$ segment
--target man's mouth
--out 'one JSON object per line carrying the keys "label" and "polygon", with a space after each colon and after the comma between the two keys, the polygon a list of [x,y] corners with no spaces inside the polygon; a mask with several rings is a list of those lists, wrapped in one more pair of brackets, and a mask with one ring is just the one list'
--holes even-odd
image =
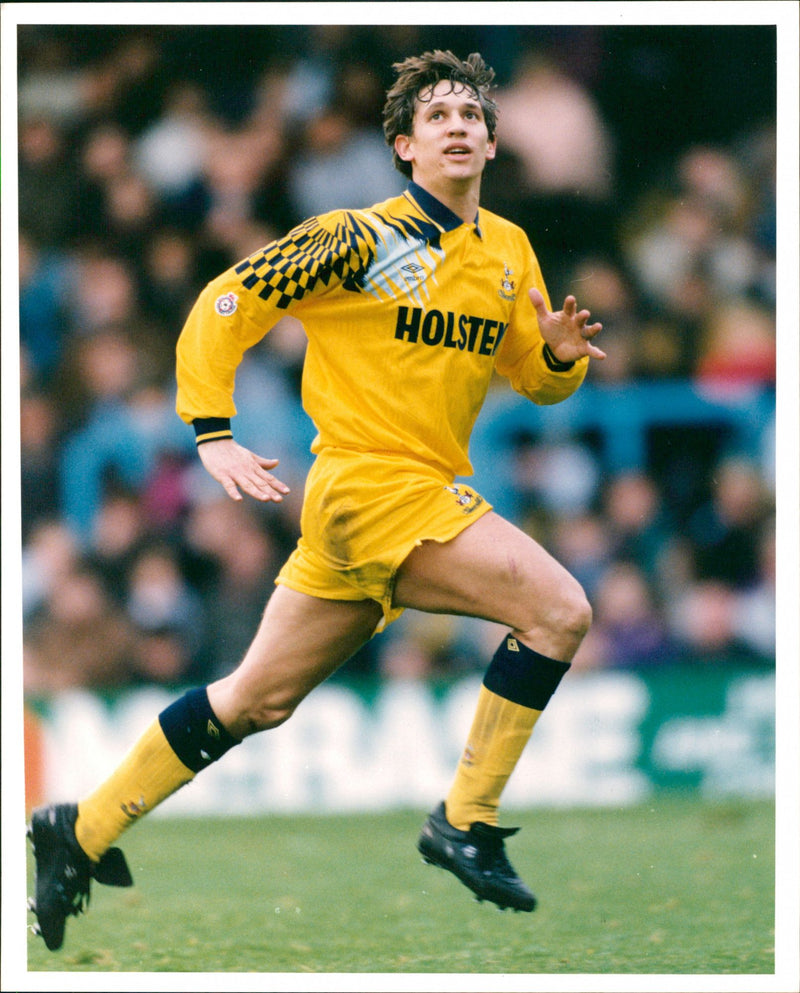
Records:
{"label": "man's mouth", "polygon": [[448,146],[445,150],[445,155],[449,157],[459,158],[464,157],[470,154],[470,150],[468,146],[459,144],[457,145]]}

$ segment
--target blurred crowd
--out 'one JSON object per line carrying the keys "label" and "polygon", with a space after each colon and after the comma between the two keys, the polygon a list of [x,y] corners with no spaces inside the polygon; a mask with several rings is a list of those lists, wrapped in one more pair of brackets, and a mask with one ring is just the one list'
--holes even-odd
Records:
{"label": "blurred crowd", "polygon": [[[670,380],[726,397],[772,394],[775,384],[775,118],[769,83],[742,85],[735,115],[698,126],[696,101],[720,101],[718,85],[700,93],[693,53],[669,32],[623,36],[605,29],[533,30],[404,27],[142,28],[30,28],[19,33],[19,244],[21,395],[22,595],[26,691],[33,696],[69,688],[208,682],[235,667],[251,638],[279,568],[296,541],[302,490],[314,430],[298,403],[304,339],[300,323],[286,316],[246,358],[237,376],[235,435],[248,447],[277,458],[293,494],[281,506],[232,503],[199,466],[191,430],[174,413],[174,347],[187,312],[206,281],[302,219],[331,208],[368,206],[405,188],[382,138],[380,116],[392,62],[430,46],[482,52],[497,69],[500,153],[485,176],[485,205],[524,226],[536,249],[555,303],[570,291],[602,322],[606,362],[593,364],[590,378],[600,385]],[[673,458],[628,468],[610,467],[587,438],[545,439],[521,433],[513,458],[519,521],[583,582],[595,609],[594,625],[575,662],[581,668],[654,666],[672,661],[774,664],[775,643],[774,416],[758,426],[750,445],[733,444],[723,425],[690,424],[671,438]],[[407,613],[345,666],[344,673],[397,677],[444,677],[482,669],[500,637],[492,624]],[[719,46],[721,56],[747,41],[738,34]]]}

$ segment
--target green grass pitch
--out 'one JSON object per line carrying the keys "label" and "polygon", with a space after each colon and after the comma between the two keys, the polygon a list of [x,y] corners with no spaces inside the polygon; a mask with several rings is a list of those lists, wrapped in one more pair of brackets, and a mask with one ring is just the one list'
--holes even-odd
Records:
{"label": "green grass pitch", "polygon": [[509,857],[540,899],[534,914],[501,913],[490,904],[480,904],[449,874],[422,863],[414,847],[424,812],[233,819],[172,819],[157,816],[132,828],[121,840],[136,882],[130,891],[94,885],[88,914],[68,920],[64,948],[49,954],[39,938],[28,936],[28,971],[133,972],[594,974],[771,974],[774,970],[774,813],[772,803],[736,801],[713,804],[687,798],[659,798],[641,806],[617,810],[542,810],[505,813],[503,824],[520,824],[524,831],[508,842]]}

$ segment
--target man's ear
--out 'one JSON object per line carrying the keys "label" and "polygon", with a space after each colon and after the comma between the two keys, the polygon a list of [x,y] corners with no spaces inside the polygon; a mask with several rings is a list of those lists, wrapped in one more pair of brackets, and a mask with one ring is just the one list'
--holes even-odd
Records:
{"label": "man's ear", "polygon": [[404,161],[412,161],[411,142],[409,137],[401,134],[396,136],[394,144],[395,151],[400,159]]}
{"label": "man's ear", "polygon": [[489,142],[487,146],[486,157],[487,160],[491,160],[495,158],[497,149],[497,143],[496,139]]}

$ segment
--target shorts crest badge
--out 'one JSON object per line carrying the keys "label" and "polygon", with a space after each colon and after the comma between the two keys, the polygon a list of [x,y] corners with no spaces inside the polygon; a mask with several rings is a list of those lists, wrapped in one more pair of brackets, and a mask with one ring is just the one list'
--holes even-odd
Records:
{"label": "shorts crest badge", "polygon": [[444,486],[445,490],[454,494],[456,498],[456,502],[462,509],[465,514],[469,514],[483,504],[484,500],[480,495],[475,493],[467,487],[457,485],[455,486]]}

